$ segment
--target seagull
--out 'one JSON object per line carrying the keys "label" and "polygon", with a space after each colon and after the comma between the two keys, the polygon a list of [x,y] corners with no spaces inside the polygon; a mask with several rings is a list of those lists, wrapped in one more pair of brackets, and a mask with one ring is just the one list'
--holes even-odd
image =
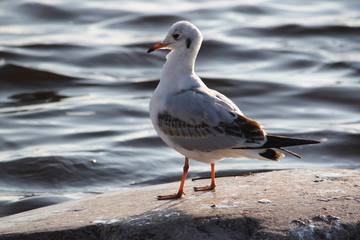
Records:
{"label": "seagull", "polygon": [[150,53],[160,49],[170,49],[164,65],[160,81],[151,98],[149,106],[150,118],[157,133],[166,144],[184,156],[185,160],[181,182],[178,192],[174,194],[158,196],[158,200],[176,199],[182,197],[184,193],[184,186],[189,167],[189,159],[211,164],[211,183],[207,186],[194,188],[195,191],[202,191],[215,190],[216,185],[215,178],[215,162],[225,158],[247,158],[260,160],[277,161],[285,156],[282,152],[277,151],[277,149],[291,154],[301,158],[298,154],[284,148],[290,146],[321,143],[318,141],[271,135],[266,133],[258,122],[245,116],[237,106],[226,96],[206,86],[204,82],[197,76],[194,70],[195,61],[203,40],[202,34],[196,26],[187,21],[179,21],[173,25],[163,41],[152,46],[146,53]]}

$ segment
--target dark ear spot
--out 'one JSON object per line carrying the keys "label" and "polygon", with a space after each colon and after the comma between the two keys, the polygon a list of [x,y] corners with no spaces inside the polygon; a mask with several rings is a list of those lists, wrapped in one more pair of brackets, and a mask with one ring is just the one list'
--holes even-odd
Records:
{"label": "dark ear spot", "polygon": [[187,48],[190,48],[192,42],[190,38],[187,38],[186,43]]}

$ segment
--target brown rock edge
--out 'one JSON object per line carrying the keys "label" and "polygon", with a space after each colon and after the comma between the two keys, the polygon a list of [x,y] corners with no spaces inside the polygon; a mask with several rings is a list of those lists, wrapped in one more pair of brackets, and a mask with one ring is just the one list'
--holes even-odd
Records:
{"label": "brown rock edge", "polygon": [[251,174],[247,176],[218,178],[216,192],[194,192],[192,186],[207,185],[209,180],[187,181],[185,190],[188,195],[178,200],[156,201],[156,195],[175,193],[179,183],[174,183],[140,188],[124,192],[104,194],[83,199],[70,201],[0,218],[0,239],[78,239],[222,239],[360,239],[360,172],[353,170],[319,169],[309,169],[305,170],[288,170]]}

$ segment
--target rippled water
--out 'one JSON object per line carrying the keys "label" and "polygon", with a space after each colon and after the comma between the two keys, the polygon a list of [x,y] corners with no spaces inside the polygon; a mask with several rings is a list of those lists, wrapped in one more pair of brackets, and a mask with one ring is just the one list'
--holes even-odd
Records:
{"label": "rippled water", "polygon": [[[173,23],[179,20],[189,20],[199,27],[205,38],[195,69],[209,86],[229,96],[247,116],[261,122],[268,133],[315,139],[325,141],[321,145],[291,148],[303,156],[301,160],[290,156],[277,163],[241,159],[228,159],[217,164],[217,176],[239,174],[250,171],[297,168],[337,168],[360,169],[359,149],[360,137],[360,2],[356,0],[334,1],[269,1],[265,0],[247,1],[204,1],[196,3],[189,1],[133,1],[129,3],[93,0],[74,3],[69,0],[35,1],[5,0],[0,3],[0,216],[98,193],[180,180],[183,161],[182,156],[165,146],[155,133],[148,116],[148,101],[158,82],[166,51],[146,54],[148,48],[163,38]],[[209,176],[209,165],[191,161],[190,177]]]}

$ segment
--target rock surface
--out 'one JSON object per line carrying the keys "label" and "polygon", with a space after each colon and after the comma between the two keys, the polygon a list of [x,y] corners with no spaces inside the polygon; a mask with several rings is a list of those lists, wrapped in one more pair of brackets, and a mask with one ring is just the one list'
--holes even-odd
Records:
{"label": "rock surface", "polygon": [[177,191],[178,183],[167,184],[141,188],[125,192],[105,194],[83,199],[70,201],[0,218],[0,239],[88,239],[242,239],[360,239],[360,172],[351,170],[314,169],[316,170],[290,170],[251,174],[247,176],[217,178],[217,192],[194,192],[191,187],[209,184],[209,180],[187,181],[185,190],[188,195],[178,200],[157,201],[156,196],[160,194],[169,194]]}

